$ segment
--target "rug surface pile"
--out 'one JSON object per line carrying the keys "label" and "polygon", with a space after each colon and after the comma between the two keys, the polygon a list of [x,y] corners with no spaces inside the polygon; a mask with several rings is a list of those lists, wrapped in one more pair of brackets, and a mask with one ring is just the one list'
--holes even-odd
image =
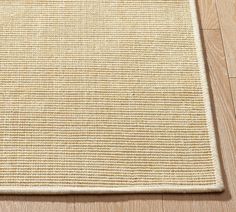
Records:
{"label": "rug surface pile", "polygon": [[221,177],[207,83],[194,0],[15,0],[11,1],[3,0],[0,4],[0,193],[94,193],[139,192],[198,192],[223,191],[223,185]]}

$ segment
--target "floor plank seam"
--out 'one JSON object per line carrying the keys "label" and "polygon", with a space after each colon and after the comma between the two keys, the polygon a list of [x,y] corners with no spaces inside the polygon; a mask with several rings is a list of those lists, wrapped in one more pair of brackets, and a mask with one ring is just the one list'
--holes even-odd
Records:
{"label": "floor plank seam", "polygon": [[[232,103],[234,107],[234,115],[236,121],[236,103],[233,96],[232,85],[231,79],[230,81],[229,79],[230,87],[230,91],[232,98],[233,103]],[[234,79],[232,78],[236,79],[236,77],[229,77],[230,80],[231,78]]]}
{"label": "floor plank seam", "polygon": [[219,30],[222,42],[222,46],[224,54],[224,58],[227,71],[227,76],[229,80],[230,88],[230,96],[231,94],[230,98],[234,107],[234,117],[236,117],[235,104],[233,98],[232,86],[231,85],[230,78],[231,78],[229,74],[228,62],[227,60],[225,48],[223,35],[222,34],[222,29],[219,15],[218,6],[216,2],[216,13],[218,18],[220,29],[221,30]]}

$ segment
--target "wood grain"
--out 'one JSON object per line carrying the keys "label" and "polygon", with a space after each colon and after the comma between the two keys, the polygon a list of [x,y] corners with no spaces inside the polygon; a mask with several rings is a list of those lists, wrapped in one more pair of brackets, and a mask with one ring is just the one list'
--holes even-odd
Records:
{"label": "wood grain", "polygon": [[224,178],[226,189],[225,193],[219,194],[186,195],[178,196],[180,195],[164,195],[163,201],[164,212],[175,211],[179,211],[183,212],[196,211],[206,212],[208,211],[223,212],[221,211],[230,212],[236,210],[236,160],[235,156],[236,148],[236,123],[234,110],[230,88],[230,85],[227,71],[224,53],[222,44],[221,35],[219,30],[208,30],[204,32],[204,37],[206,49],[210,80],[213,93],[213,99],[215,104],[215,108],[219,137],[220,150],[223,162]]}
{"label": "wood grain", "polygon": [[200,21],[201,29],[219,29],[219,25],[217,13],[215,1],[217,0],[199,0],[197,1],[198,5],[198,9],[200,17]]}
{"label": "wood grain", "polygon": [[60,212],[74,212],[74,197],[72,196],[0,196],[0,212],[55,212],[53,211]]}
{"label": "wood grain", "polygon": [[159,212],[163,211],[162,208],[162,195],[153,195],[149,194],[151,195],[112,195],[88,196],[90,195],[84,196],[80,196],[80,195],[75,198],[75,212],[94,212],[92,211],[101,212],[121,212],[125,211],[130,212]]}
{"label": "wood grain", "polygon": [[230,78],[231,85],[231,89],[233,97],[234,102],[235,112],[236,114],[236,78]]}
{"label": "wood grain", "polygon": [[236,77],[236,40],[235,42],[236,35],[236,0],[217,0],[217,6],[219,17],[220,25],[222,33],[224,44],[225,51],[228,68],[229,73],[230,77]]}

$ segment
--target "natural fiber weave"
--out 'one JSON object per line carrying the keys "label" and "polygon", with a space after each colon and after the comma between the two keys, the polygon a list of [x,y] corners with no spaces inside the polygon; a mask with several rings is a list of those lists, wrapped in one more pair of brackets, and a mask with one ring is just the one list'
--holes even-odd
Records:
{"label": "natural fiber weave", "polygon": [[219,191],[223,189],[217,153],[205,71],[202,55],[194,0],[14,0],[10,1],[2,0],[0,4],[0,129],[0,193],[94,193],[117,192],[200,192]]}

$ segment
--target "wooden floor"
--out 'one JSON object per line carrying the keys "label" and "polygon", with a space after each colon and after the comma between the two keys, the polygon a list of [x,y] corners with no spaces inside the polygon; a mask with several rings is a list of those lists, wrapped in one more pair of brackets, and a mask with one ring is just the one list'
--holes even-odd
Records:
{"label": "wooden floor", "polygon": [[128,212],[163,212],[161,211],[170,212],[212,212],[232,212],[236,211],[236,118],[235,114],[236,110],[236,0],[198,0],[200,18],[205,50],[205,56],[208,63],[208,69],[214,107],[215,120],[218,130],[218,144],[220,151],[226,190],[223,194],[194,194],[182,195],[178,194],[126,195],[97,195],[57,196],[0,196],[0,212],[95,212],[119,212],[123,211]]}

